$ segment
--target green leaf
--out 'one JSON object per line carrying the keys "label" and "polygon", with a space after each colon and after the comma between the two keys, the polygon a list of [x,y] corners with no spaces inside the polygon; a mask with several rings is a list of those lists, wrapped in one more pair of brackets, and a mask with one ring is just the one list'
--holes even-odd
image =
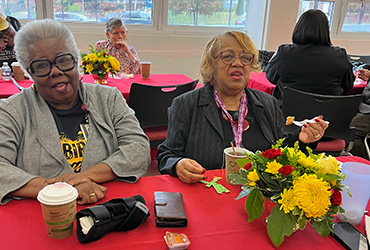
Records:
{"label": "green leaf", "polygon": [[313,220],[310,222],[314,230],[318,233],[323,237],[325,238],[326,237],[329,235],[333,228],[333,221],[331,216],[324,216],[323,220],[319,222]]}
{"label": "green leaf", "polygon": [[248,188],[246,188],[242,190],[239,194],[237,198],[234,199],[237,200],[238,200],[245,197],[246,196],[250,193],[250,189]]}
{"label": "green leaf", "polygon": [[248,196],[246,200],[246,209],[248,213],[249,217],[248,223],[260,217],[263,211],[263,207],[264,197],[261,191],[256,188],[253,188]]}
{"label": "green leaf", "polygon": [[245,184],[249,182],[248,179],[244,178],[239,174],[235,173],[228,175],[228,179],[229,178],[231,183],[235,185],[241,185]]}
{"label": "green leaf", "polygon": [[273,244],[277,247],[279,247],[284,240],[284,236],[290,236],[294,231],[295,222],[289,214],[285,214],[283,211],[279,209],[279,206],[275,206],[272,210],[267,222],[267,229],[269,237]]}

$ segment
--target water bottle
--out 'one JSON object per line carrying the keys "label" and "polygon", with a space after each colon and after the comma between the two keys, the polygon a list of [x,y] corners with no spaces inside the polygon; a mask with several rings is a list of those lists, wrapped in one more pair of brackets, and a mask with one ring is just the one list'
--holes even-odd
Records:
{"label": "water bottle", "polygon": [[10,81],[11,79],[11,69],[8,64],[8,62],[4,62],[2,68],[1,67],[2,75],[2,79],[5,81]]}

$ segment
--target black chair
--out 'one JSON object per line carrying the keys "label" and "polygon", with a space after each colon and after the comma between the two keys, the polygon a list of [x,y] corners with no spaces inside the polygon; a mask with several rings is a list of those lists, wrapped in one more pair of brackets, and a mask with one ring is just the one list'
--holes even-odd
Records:
{"label": "black chair", "polygon": [[134,110],[142,128],[150,140],[151,148],[155,148],[166,139],[167,135],[168,113],[167,115],[168,109],[171,105],[174,98],[184,93],[193,90],[199,81],[197,80],[183,84],[167,86],[153,86],[136,83],[132,83],[129,95],[129,106]]}
{"label": "black chair", "polygon": [[[313,150],[317,153],[324,152],[335,156],[340,155],[352,155],[348,152],[352,149],[355,135],[355,128],[350,128],[349,126],[353,117],[354,117],[363,98],[363,94],[343,96],[334,96],[309,93],[286,87],[284,90],[283,107],[283,113],[285,117],[290,116],[294,116],[296,120],[310,119],[319,115],[323,115],[325,120],[330,122],[329,126],[325,133],[324,137],[319,141],[317,147]],[[287,131],[292,131],[292,129],[296,129],[296,125],[287,126]]]}

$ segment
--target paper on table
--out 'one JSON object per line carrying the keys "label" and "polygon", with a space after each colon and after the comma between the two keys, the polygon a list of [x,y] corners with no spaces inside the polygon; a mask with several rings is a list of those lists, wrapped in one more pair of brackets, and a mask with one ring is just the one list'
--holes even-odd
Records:
{"label": "paper on table", "polygon": [[365,215],[365,227],[366,235],[368,239],[369,245],[370,243],[370,216]]}

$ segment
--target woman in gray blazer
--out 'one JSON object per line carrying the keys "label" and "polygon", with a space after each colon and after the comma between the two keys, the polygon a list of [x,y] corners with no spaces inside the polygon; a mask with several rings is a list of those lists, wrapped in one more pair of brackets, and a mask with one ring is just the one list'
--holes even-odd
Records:
{"label": "woman in gray blazer", "polygon": [[106,196],[106,188],[101,183],[117,179],[135,183],[145,173],[150,160],[148,139],[140,127],[138,121],[120,93],[117,89],[104,86],[80,82],[78,66],[79,52],[72,34],[66,26],[53,20],[45,19],[27,23],[17,34],[15,40],[15,48],[18,60],[23,69],[28,72],[34,81],[34,87],[25,89],[20,93],[0,102],[0,199],[3,203],[14,197],[36,198],[39,191],[47,184],[58,182],[66,182],[74,186],[79,194],[78,204],[94,203]]}
{"label": "woman in gray blazer", "polygon": [[[229,31],[210,40],[207,44],[202,57],[201,66],[201,75],[205,86],[201,88],[187,93],[178,97],[173,101],[169,120],[167,140],[159,146],[157,157],[159,170],[163,174],[170,174],[174,176],[178,176],[180,180],[186,183],[195,183],[202,179],[205,170],[221,168],[224,148],[229,147],[232,141],[237,147],[243,147],[252,151],[268,149],[278,139],[286,136],[284,130],[285,120],[275,98],[267,94],[247,87],[250,71],[257,71],[261,69],[257,63],[258,57],[258,50],[246,34],[234,31]],[[314,142],[320,139],[328,125],[319,116],[314,124],[307,124],[286,140],[286,143],[291,144],[298,140],[304,144]]]}

